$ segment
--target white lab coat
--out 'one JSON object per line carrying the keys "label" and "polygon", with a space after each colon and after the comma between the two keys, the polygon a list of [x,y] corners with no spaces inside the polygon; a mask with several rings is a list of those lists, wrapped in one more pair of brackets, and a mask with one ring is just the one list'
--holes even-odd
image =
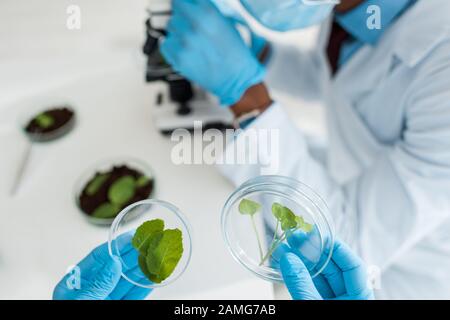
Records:
{"label": "white lab coat", "polygon": [[[318,83],[327,105],[328,137],[327,160],[323,163],[312,157],[306,138],[291,121],[281,106],[276,103],[253,123],[251,128],[280,128],[280,169],[274,173],[293,177],[315,189],[327,202],[334,220],[338,236],[350,243],[370,266],[378,266],[382,272],[380,287],[376,292],[378,298],[392,299],[433,298],[450,298],[450,14],[450,0],[420,0],[388,29],[376,47],[364,46],[339,71],[335,78],[331,79],[328,65],[323,54],[330,28],[330,22],[323,26],[319,43],[320,48],[311,59],[303,57],[293,61],[281,52],[275,53],[275,59],[290,64],[288,69],[302,70],[296,79],[287,79],[288,72],[281,67],[281,77],[290,88],[298,84],[297,90],[302,90],[303,84]],[[259,165],[226,165],[219,169],[237,185],[261,172]],[[308,63],[293,65],[302,61]]]}

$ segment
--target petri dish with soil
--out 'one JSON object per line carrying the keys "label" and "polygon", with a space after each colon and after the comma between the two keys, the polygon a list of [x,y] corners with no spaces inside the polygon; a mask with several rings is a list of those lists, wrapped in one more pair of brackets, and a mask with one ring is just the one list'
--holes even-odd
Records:
{"label": "petri dish with soil", "polygon": [[312,277],[317,276],[326,266],[331,258],[334,242],[334,227],[325,203],[315,191],[300,182],[291,178],[280,176],[260,176],[246,182],[230,195],[225,204],[222,211],[221,223],[223,236],[228,249],[236,261],[254,274],[268,281],[281,282],[282,278],[279,268],[280,256],[286,251],[294,252],[303,260]]}
{"label": "petri dish with soil", "polygon": [[186,218],[180,210],[169,202],[153,199],[148,199],[130,205],[120,212],[111,225],[108,242],[109,252],[111,256],[118,259],[122,265],[122,277],[131,283],[140,287],[151,288],[166,286],[172,283],[182,275],[188,266],[191,258],[192,247],[191,228]]}
{"label": "petri dish with soil", "polygon": [[20,162],[19,162],[15,179],[11,188],[11,195],[15,195],[19,188],[28,166],[29,162],[32,158],[32,152],[36,144],[47,143],[57,140],[65,136],[72,131],[75,126],[76,120],[75,112],[69,105],[61,105],[45,109],[33,107],[31,111],[27,108],[27,113],[22,116],[20,120],[20,128],[25,134],[28,140],[27,146]]}
{"label": "petri dish with soil", "polygon": [[28,118],[23,126],[23,130],[32,142],[49,142],[61,138],[72,130],[75,125],[75,111],[69,105],[63,105],[61,106],[57,106],[40,111]]}
{"label": "petri dish with soil", "polygon": [[136,159],[128,158],[119,158],[102,161],[90,168],[81,176],[76,185],[75,190],[75,200],[76,204],[88,221],[94,224],[101,225],[110,225],[121,210],[134,203],[151,197],[155,188],[155,181],[153,170],[144,162]]}

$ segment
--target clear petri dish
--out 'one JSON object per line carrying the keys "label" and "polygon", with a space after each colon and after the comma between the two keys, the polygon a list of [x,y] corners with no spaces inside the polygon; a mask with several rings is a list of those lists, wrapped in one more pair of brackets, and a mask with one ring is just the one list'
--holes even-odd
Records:
{"label": "clear petri dish", "polygon": [[[110,255],[117,258],[122,265],[122,277],[131,283],[140,287],[147,288],[154,288],[166,286],[172,283],[180,277],[184,272],[189,264],[191,258],[192,248],[191,228],[186,218],[179,209],[170,203],[161,200],[149,199],[132,204],[119,213],[112,224],[110,230],[108,244]],[[152,282],[144,273],[138,263],[139,253],[133,246],[131,241],[138,227],[144,223],[155,219],[161,219],[164,223],[164,230],[171,229],[177,229],[181,231],[183,251],[181,257],[172,273],[166,279],[159,283]]]}
{"label": "clear petri dish", "polygon": [[[294,179],[280,176],[260,176],[244,183],[234,192],[230,196],[223,207],[221,220],[223,237],[230,252],[237,262],[256,275],[266,280],[277,282],[282,282],[282,277],[279,267],[279,260],[282,252],[287,250],[296,253],[306,265],[312,277],[317,276],[326,266],[331,258],[334,242],[334,227],[325,202],[309,187]],[[272,209],[274,203],[287,209],[298,217],[295,221],[300,221],[297,225],[281,224],[280,220],[276,218]],[[243,199],[259,204],[259,210],[253,215],[243,214],[239,207]]]}
{"label": "clear petri dish", "polygon": [[[76,205],[82,214],[87,220],[89,222],[96,225],[105,226],[110,226],[113,222],[115,218],[98,218],[94,217],[83,210],[80,201],[80,197],[89,182],[95,177],[97,173],[103,173],[108,172],[116,166],[121,166],[125,165],[131,169],[137,170],[150,179],[152,187],[150,194],[148,197],[149,199],[153,197],[155,193],[155,185],[156,187],[154,172],[152,168],[145,162],[131,157],[118,157],[114,158],[102,160],[93,165],[83,172],[76,182],[74,189],[74,200]],[[132,218],[129,215],[127,219]]]}

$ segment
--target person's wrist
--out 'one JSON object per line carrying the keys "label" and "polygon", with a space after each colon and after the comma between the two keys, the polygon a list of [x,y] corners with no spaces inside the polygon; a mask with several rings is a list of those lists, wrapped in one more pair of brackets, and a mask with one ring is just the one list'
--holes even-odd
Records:
{"label": "person's wrist", "polygon": [[230,106],[230,109],[233,113],[236,118],[248,113],[255,111],[264,112],[273,102],[272,98],[271,98],[267,88],[263,82],[252,86],[246,90],[244,94],[238,102]]}

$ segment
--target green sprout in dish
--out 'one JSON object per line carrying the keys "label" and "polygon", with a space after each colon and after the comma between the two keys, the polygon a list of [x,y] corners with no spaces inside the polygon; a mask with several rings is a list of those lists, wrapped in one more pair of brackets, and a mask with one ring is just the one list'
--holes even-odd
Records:
{"label": "green sprout in dish", "polygon": [[[138,188],[144,187],[150,183],[151,179],[145,176],[141,176],[137,179],[130,175],[126,175],[118,179],[109,187],[107,195],[108,197],[108,202],[102,204],[97,208],[96,208],[92,214],[93,217],[102,219],[106,219],[115,217],[125,205],[131,201],[134,197]],[[110,174],[100,174],[93,180],[92,180],[87,187],[86,192],[90,196],[95,194],[109,178]]]}
{"label": "green sprout in dish", "polygon": [[260,259],[262,260],[263,258],[263,251],[261,242],[257,229],[254,217],[257,212],[261,209],[261,205],[258,203],[248,199],[242,199],[240,203],[239,204],[239,212],[244,215],[249,215],[251,219],[252,225],[252,227],[256,236],[259,250]]}
{"label": "green sprout in dish", "polygon": [[110,176],[110,174],[106,173],[102,174],[100,174],[95,177],[88,185],[86,189],[86,191],[87,195],[91,196],[98,192],[98,191]]}
{"label": "green sprout in dish", "polygon": [[43,128],[44,129],[50,128],[55,122],[55,120],[52,116],[45,113],[42,113],[35,117],[35,120],[39,127]]}
{"label": "green sprout in dish", "polygon": [[[260,257],[260,266],[264,264],[275,251],[287,238],[291,234],[299,230],[309,234],[313,229],[313,225],[306,222],[302,216],[294,214],[290,209],[276,202],[272,204],[272,213],[277,221],[275,231],[267,253],[263,255],[262,244],[256,226],[254,218],[255,214],[261,210],[261,204],[248,199],[242,199],[238,208],[240,213],[244,215],[248,215],[251,217],[252,225],[254,231],[257,239]],[[278,235],[281,229],[281,235]]]}

